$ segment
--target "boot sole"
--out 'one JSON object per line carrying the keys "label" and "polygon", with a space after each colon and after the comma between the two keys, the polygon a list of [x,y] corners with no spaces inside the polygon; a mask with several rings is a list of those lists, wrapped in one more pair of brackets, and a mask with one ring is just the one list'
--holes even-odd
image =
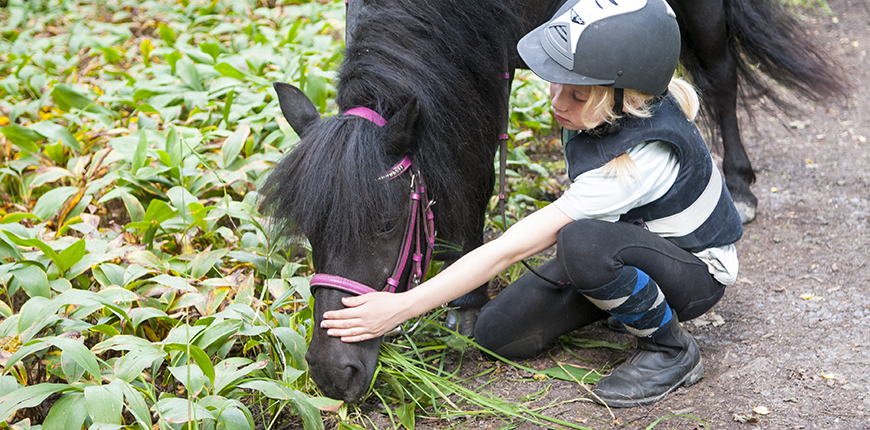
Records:
{"label": "boot sole", "polygon": [[702,379],[704,372],[703,359],[701,359],[698,364],[677,383],[672,386],[665,392],[657,395],[641,399],[627,399],[623,398],[617,399],[612,398],[608,399],[603,397],[599,394],[592,394],[591,399],[596,403],[613,408],[626,408],[649,405],[657,402],[681,386],[688,387],[695,384]]}

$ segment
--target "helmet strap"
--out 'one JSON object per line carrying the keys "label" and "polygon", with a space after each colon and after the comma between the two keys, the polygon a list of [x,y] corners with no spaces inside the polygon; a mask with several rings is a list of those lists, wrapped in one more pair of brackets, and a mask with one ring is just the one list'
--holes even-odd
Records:
{"label": "helmet strap", "polygon": [[624,90],[621,88],[614,88],[614,102],[613,111],[616,116],[620,116],[623,114],[623,110]]}

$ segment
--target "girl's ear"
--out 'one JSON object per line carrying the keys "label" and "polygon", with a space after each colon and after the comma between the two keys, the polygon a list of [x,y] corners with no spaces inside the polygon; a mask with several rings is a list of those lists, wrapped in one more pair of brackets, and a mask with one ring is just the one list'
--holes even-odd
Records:
{"label": "girl's ear", "polygon": [[387,154],[395,156],[401,156],[414,150],[417,122],[419,115],[419,105],[416,97],[412,96],[410,100],[404,105],[400,111],[393,115],[384,127],[387,135]]}
{"label": "girl's ear", "polygon": [[281,110],[285,118],[296,133],[302,138],[309,129],[320,122],[320,115],[316,108],[303,92],[294,86],[285,83],[275,82],[273,86],[276,92]]}

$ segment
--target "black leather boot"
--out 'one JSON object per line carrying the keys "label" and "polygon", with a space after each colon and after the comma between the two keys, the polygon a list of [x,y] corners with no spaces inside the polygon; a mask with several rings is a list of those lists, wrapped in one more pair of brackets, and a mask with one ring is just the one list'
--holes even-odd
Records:
{"label": "black leather boot", "polygon": [[595,386],[591,398],[597,403],[619,408],[639,406],[655,403],[680,386],[689,386],[699,381],[703,375],[703,364],[699,349],[690,334],[679,325],[675,312],[668,328],[659,334],[648,338],[638,338],[638,351],[628,360],[599,381]]}

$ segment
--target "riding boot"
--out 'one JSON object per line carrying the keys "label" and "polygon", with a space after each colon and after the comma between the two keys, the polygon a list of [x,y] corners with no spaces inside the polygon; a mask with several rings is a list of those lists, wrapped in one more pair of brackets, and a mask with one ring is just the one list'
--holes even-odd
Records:
{"label": "riding boot", "polygon": [[627,361],[599,381],[593,389],[592,400],[600,404],[605,404],[610,407],[631,407],[655,403],[680,386],[689,386],[699,381],[703,375],[703,362],[697,345],[691,336],[679,323],[674,312],[668,326],[650,337],[638,337],[637,344],[638,351]]}

